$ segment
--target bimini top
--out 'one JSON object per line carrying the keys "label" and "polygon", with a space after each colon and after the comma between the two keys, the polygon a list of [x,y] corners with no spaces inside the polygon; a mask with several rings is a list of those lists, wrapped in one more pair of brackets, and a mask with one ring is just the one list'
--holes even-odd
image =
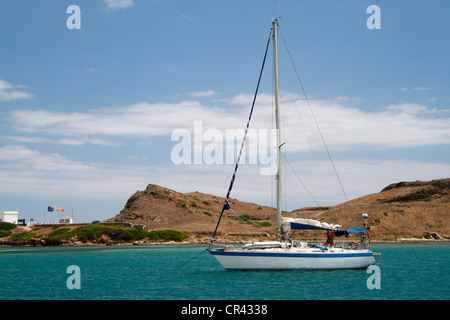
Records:
{"label": "bimini top", "polygon": [[368,231],[367,229],[361,228],[351,228],[353,229],[343,230],[339,230],[335,232],[336,237],[337,236],[341,236],[352,232],[361,233],[367,233]]}

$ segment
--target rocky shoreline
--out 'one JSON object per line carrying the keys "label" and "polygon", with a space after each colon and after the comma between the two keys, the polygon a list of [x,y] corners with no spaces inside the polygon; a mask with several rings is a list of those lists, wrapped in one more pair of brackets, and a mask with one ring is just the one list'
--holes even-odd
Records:
{"label": "rocky shoreline", "polygon": [[[137,246],[172,246],[195,245],[208,245],[212,243],[208,238],[195,235],[191,235],[188,239],[181,241],[176,241],[172,240],[168,241],[150,241],[146,239],[133,241],[116,241],[104,236],[88,241],[81,241],[75,238],[70,239],[56,240],[50,239],[43,237],[32,238],[28,240],[24,241],[0,240],[0,247],[114,247]],[[371,240],[372,244],[388,243],[399,244],[428,243],[449,243],[450,239],[436,239],[432,238],[428,239],[424,238],[398,238],[394,240]],[[254,241],[268,241],[267,237],[252,238],[244,237],[233,237],[233,239],[223,239],[216,242],[216,244],[228,244],[239,245]],[[316,239],[303,239],[301,240],[314,243],[321,242]]]}

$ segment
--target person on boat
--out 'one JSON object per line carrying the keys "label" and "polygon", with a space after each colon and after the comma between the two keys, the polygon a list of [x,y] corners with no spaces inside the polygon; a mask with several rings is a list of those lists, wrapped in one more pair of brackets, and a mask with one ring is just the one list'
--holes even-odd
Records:
{"label": "person on boat", "polygon": [[328,231],[327,232],[327,239],[324,245],[327,246],[333,246],[334,236],[334,231],[330,231],[332,230]]}
{"label": "person on boat", "polygon": [[366,240],[366,235],[363,233],[361,233],[361,239],[360,243],[361,241],[361,245],[364,249],[366,247],[365,238]]}

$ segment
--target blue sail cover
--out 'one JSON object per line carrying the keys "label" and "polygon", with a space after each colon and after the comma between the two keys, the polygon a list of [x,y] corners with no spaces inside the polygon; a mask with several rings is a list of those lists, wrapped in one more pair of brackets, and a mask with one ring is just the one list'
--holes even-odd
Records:
{"label": "blue sail cover", "polygon": [[361,228],[354,228],[346,230],[338,230],[336,227],[332,226],[329,228],[312,224],[303,223],[295,222],[291,221],[290,224],[292,230],[320,230],[335,231],[336,235],[341,234],[341,235],[347,233],[356,232],[363,233],[367,233],[367,229]]}
{"label": "blue sail cover", "polygon": [[314,225],[297,223],[298,222],[291,222],[291,229],[294,230],[334,230],[336,229],[332,229],[320,227]]}
{"label": "blue sail cover", "polygon": [[286,229],[295,230],[319,230],[334,231],[338,230],[341,226],[339,225],[331,224],[323,222],[317,220],[300,218],[284,218],[283,216],[283,225],[287,227]]}

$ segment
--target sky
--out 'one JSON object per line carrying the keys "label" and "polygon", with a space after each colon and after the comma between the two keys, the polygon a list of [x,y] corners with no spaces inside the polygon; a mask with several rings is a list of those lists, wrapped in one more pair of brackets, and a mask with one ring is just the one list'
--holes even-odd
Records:
{"label": "sky", "polygon": [[[283,210],[291,210],[307,206],[332,205],[380,191],[389,184],[402,181],[429,180],[450,177],[450,26],[448,1],[374,0],[345,1],[277,0],[69,0],[8,0],[0,2],[0,211],[19,211],[19,217],[43,223],[56,218],[47,212],[47,206],[60,206],[79,223],[111,218],[118,214],[132,194],[150,184],[157,184],[183,193],[196,191],[221,196],[226,196],[242,137],[236,134],[246,126],[273,18],[280,17],[279,46],[283,167]],[[274,175],[262,174],[274,149],[270,144],[273,125],[273,60],[270,46],[253,115],[246,152],[241,160],[231,198],[274,207]],[[379,11],[367,10],[375,4]]]}

